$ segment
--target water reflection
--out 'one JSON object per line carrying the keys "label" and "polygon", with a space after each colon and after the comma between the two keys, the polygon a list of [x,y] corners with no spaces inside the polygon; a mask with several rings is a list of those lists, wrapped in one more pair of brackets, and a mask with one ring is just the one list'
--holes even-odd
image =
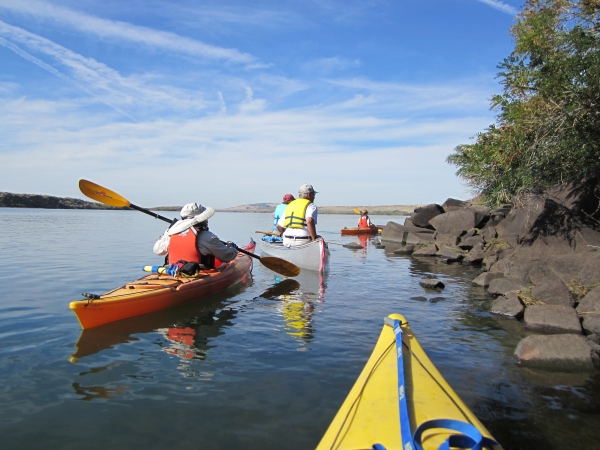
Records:
{"label": "water reflection", "polygon": [[79,384],[75,382],[72,386],[76,394],[81,396],[80,400],[86,401],[90,401],[98,399],[114,399],[117,395],[121,395],[127,390],[128,386],[120,386],[115,388],[111,388],[103,386],[84,386]]}
{"label": "water reflection", "polygon": [[135,335],[150,333],[157,331],[165,337],[168,343],[164,348],[167,352],[186,358],[205,359],[207,351],[215,345],[209,346],[209,340],[223,334],[222,327],[234,325],[230,320],[235,317],[236,311],[230,307],[230,299],[245,289],[251,284],[252,280],[248,278],[246,284],[240,284],[222,293],[212,295],[208,300],[204,298],[171,308],[111,323],[95,328],[82,330],[80,337],[75,345],[76,350],[69,359],[75,364],[80,359],[114,347],[118,345],[141,340]]}
{"label": "water reflection", "polygon": [[210,309],[197,316],[187,319],[169,327],[161,328],[157,330],[167,339],[162,345],[165,352],[179,357],[183,359],[188,359],[205,360],[209,350],[216,347],[216,344],[210,344],[216,337],[224,333],[221,328],[225,326],[232,326],[234,322],[230,321],[236,317],[237,310],[228,307],[227,309],[217,310]]}
{"label": "water reflection", "polygon": [[315,302],[322,302],[325,295],[327,274],[307,270],[303,270],[300,275],[292,279],[282,279],[276,275],[273,284],[259,297],[280,302],[279,311],[285,322],[284,331],[289,335],[305,344],[311,343],[314,336],[314,330],[312,324],[312,320],[315,309]]}

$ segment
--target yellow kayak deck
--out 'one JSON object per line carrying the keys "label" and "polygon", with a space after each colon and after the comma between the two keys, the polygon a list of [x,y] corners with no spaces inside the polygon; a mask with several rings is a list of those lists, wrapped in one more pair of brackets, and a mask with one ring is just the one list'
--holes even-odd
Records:
{"label": "yellow kayak deck", "polygon": [[[384,325],[376,346],[364,368],[343,404],[317,447],[318,450],[331,449],[371,449],[374,444],[381,444],[388,450],[402,448],[398,391],[398,371],[395,334],[391,326]],[[476,427],[484,437],[494,439],[491,435],[453,390],[430,360],[422,348],[401,314],[391,314],[389,318],[401,321],[404,361],[405,387],[409,418],[412,432],[424,422],[435,419],[453,419],[468,423]],[[431,429],[424,432],[422,440],[424,450],[437,449],[450,435],[461,434],[455,431],[443,429]],[[495,445],[494,450],[502,448]]]}

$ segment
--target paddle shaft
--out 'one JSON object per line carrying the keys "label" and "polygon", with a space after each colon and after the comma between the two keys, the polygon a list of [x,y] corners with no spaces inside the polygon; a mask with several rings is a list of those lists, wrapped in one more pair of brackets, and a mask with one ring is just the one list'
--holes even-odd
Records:
{"label": "paddle shaft", "polygon": [[130,207],[144,213],[169,223],[173,223],[173,220],[167,218],[144,208],[138,206],[134,204],[130,203],[129,206]]}

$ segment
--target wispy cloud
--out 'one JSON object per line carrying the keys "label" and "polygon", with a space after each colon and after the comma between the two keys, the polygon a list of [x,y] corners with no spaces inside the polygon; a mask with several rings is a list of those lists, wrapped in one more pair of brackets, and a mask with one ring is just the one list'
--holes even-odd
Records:
{"label": "wispy cloud", "polygon": [[[105,99],[98,98],[93,92],[57,70],[29,53],[23,50],[14,44],[1,37],[0,38],[0,45],[1,45],[11,50],[20,56],[65,81],[76,86],[79,89],[96,98],[123,115],[134,121],[137,121],[130,115],[117,106],[112,104]],[[4,32],[9,26],[1,21],[0,22],[0,33]]]}
{"label": "wispy cloud", "polygon": [[143,45],[155,49],[160,49],[189,56],[225,60],[235,63],[250,64],[256,66],[260,64],[254,56],[235,49],[218,47],[169,32],[162,31],[118,21],[104,19],[92,16],[66,8],[52,5],[46,2],[34,0],[1,0],[0,7],[15,12],[48,20],[67,26],[84,33],[104,38],[111,38]]}
{"label": "wispy cloud", "polygon": [[480,2],[488,5],[495,9],[499,10],[500,11],[514,16],[518,14],[519,12],[517,9],[512,6],[505,3],[499,0],[476,0]]}
{"label": "wispy cloud", "polygon": [[361,66],[360,60],[352,59],[337,57],[321,58],[307,62],[304,66],[305,70],[315,71],[324,75],[328,75],[336,71],[344,70],[353,68],[357,68]]}

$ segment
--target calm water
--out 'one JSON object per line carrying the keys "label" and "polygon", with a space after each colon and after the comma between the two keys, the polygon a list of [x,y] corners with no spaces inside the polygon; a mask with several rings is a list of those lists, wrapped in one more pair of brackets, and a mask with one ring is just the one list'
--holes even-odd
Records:
{"label": "calm water", "polygon": [[[487,312],[491,300],[469,283],[478,273],[477,269],[395,256],[373,246],[372,238],[364,239],[365,249],[357,251],[331,244],[331,272],[322,285],[317,275],[302,274],[298,281],[282,281],[257,262],[254,266],[252,281],[217,295],[166,311],[83,332],[67,304],[83,292],[102,293],[143,275],[141,265],[162,263],[151,251],[153,242],[165,229],[164,223],[136,212],[0,209],[0,248],[3,264],[0,279],[0,449],[163,449],[169,446],[179,449],[314,449],[366,361],[382,328],[382,318],[393,311],[403,313],[430,357],[460,396],[507,449],[545,449],[596,448],[600,445],[600,375],[596,374],[555,374],[517,369],[510,360],[517,342],[525,335],[518,322],[497,319]],[[223,239],[245,244],[257,229],[269,229],[270,217],[265,214],[217,213],[210,221],[211,228]],[[346,243],[360,239],[339,236],[339,228],[356,224],[357,216],[319,216],[318,232],[331,242]],[[418,281],[428,274],[439,273],[447,288],[437,295],[423,291]],[[375,217],[375,223],[402,222],[404,217]]]}

